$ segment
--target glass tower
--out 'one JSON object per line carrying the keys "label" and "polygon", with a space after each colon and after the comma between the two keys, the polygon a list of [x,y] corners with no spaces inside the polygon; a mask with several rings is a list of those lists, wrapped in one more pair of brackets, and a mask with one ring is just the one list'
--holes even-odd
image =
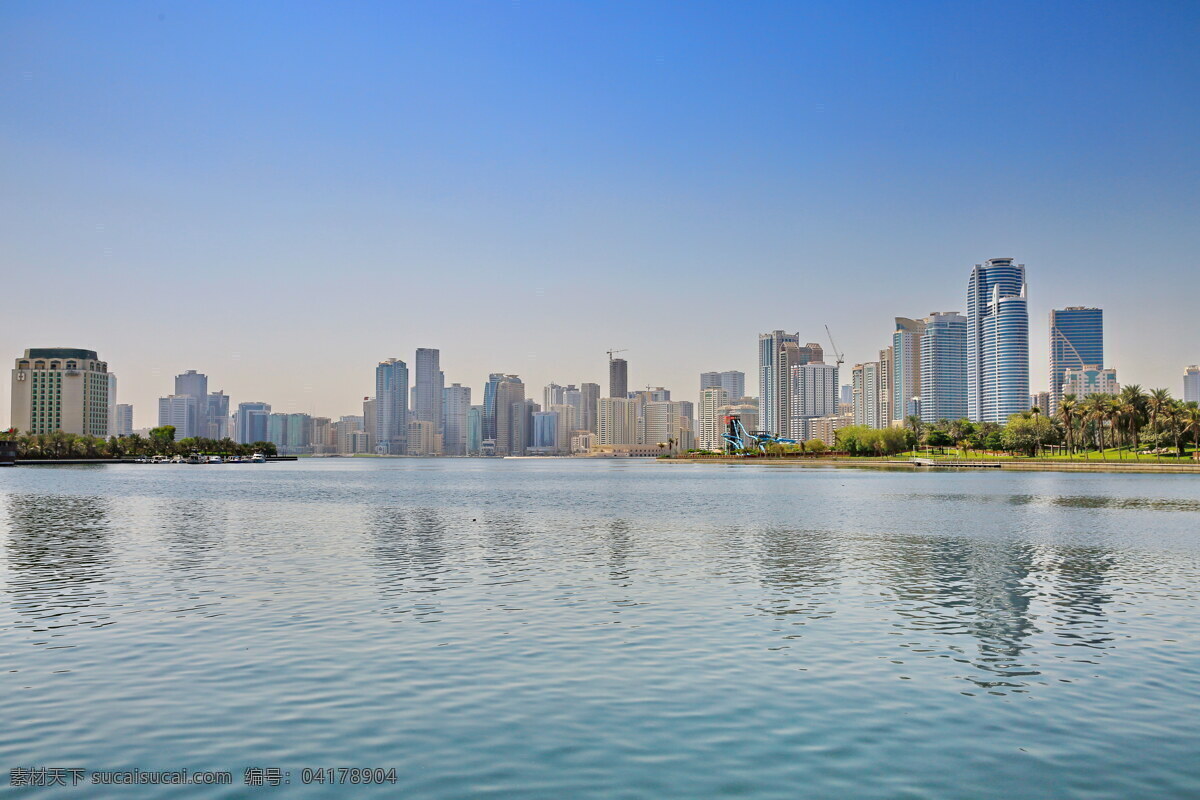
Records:
{"label": "glass tower", "polygon": [[955,312],[933,313],[926,318],[920,346],[921,371],[920,376],[920,415],[923,422],[935,423],[941,420],[958,420],[967,416],[967,318]]}
{"label": "glass tower", "polygon": [[1012,258],[996,258],[975,266],[970,277],[967,296],[967,385],[968,417],[974,421],[1006,422],[1009,416],[1028,410],[1029,390],[1027,290],[1024,265],[1016,264]]}
{"label": "glass tower", "polygon": [[1069,307],[1064,309],[1055,309],[1050,312],[1050,413],[1056,413],[1062,394],[1065,373],[1067,369],[1083,369],[1087,367],[1103,368],[1103,312],[1100,308]]}

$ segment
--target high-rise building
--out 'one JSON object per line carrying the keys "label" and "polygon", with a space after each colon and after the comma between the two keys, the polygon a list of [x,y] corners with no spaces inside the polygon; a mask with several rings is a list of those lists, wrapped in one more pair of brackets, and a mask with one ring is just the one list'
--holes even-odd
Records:
{"label": "high-rise building", "polygon": [[609,397],[600,399],[598,406],[598,445],[637,445],[638,431],[638,401],[624,398]]}
{"label": "high-rise building", "polygon": [[[789,334],[782,330],[777,330],[760,335],[758,348],[760,415],[760,424],[763,430],[774,435],[780,435],[787,427],[787,420],[784,411],[786,405],[788,369],[780,370],[780,361],[785,345],[789,344],[798,346],[798,333]],[[703,424],[702,422],[700,439],[704,441]]]}
{"label": "high-rise building", "polygon": [[853,404],[853,387],[849,383],[841,386],[840,399],[840,403],[845,404]]}
{"label": "high-rise building", "polygon": [[375,444],[376,451],[383,454],[405,455],[408,426],[409,377],[406,362],[392,358],[379,363],[376,369],[376,421]]}
{"label": "high-rise building", "polygon": [[1185,402],[1195,402],[1200,403],[1200,365],[1191,365],[1185,369],[1184,379],[1183,398]]}
{"label": "high-rise building", "polygon": [[904,421],[910,416],[919,415],[921,385],[921,344],[926,324],[925,320],[915,320],[907,318],[895,318],[895,330],[893,334],[892,353],[890,421]]}
{"label": "high-rise building", "polygon": [[503,420],[507,415],[497,415],[496,393],[498,386],[507,377],[502,373],[491,373],[485,386],[483,402],[483,439],[495,439],[497,434],[498,420]]}
{"label": "high-rise building", "polygon": [[609,362],[609,397],[614,397],[624,399],[627,397],[628,389],[628,366],[625,359],[611,358]]}
{"label": "high-rise building", "polygon": [[16,361],[12,374],[11,425],[21,431],[35,434],[59,431],[80,435],[103,437],[107,434],[109,422],[108,377],[107,364],[99,360],[95,351],[73,348],[30,348]]}
{"label": "high-rise building", "polygon": [[703,450],[718,451],[723,450],[724,419],[720,409],[729,405],[728,395],[721,386],[707,388],[702,391],[700,401],[697,440],[698,447]]}
{"label": "high-rise building", "polygon": [[920,415],[923,422],[934,423],[944,420],[958,420],[967,417],[967,318],[955,312],[933,312],[926,318],[920,346],[921,369],[920,380]]}
{"label": "high-rise building", "polygon": [[582,391],[572,384],[564,388],[562,395],[562,404],[571,406],[575,411],[572,425],[572,429],[580,429],[585,427],[584,401]]}
{"label": "high-rise building", "polygon": [[733,370],[729,371],[701,373],[700,392],[707,388],[720,387],[725,389],[729,399],[740,398],[745,395],[745,373],[740,371]]}
{"label": "high-rise building", "polygon": [[598,407],[598,402],[600,398],[600,384],[584,382],[580,385],[582,416],[579,427],[592,433],[597,433],[598,429],[597,421]]}
{"label": "high-rise building", "polygon": [[805,364],[797,364],[791,368],[791,387],[789,401],[789,419],[788,437],[800,441],[810,438],[809,423],[812,419],[836,414],[838,409],[838,367],[816,361]]}
{"label": "high-rise building", "polygon": [[878,402],[879,406],[878,427],[885,428],[890,426],[894,416],[893,407],[894,393],[893,389],[894,371],[894,349],[890,345],[879,352],[878,388]]}
{"label": "high-rise building", "polygon": [[260,402],[245,402],[238,404],[235,420],[235,441],[239,443],[253,443],[261,441],[267,441],[268,429],[268,420],[271,413],[271,404]]}
{"label": "high-rise building", "polygon": [[443,402],[444,376],[440,368],[440,351],[432,348],[418,348],[416,352],[415,367],[415,401],[412,415],[415,419],[433,423],[435,431],[440,431],[442,427],[441,415]]}
{"label": "high-rise building", "polygon": [[117,404],[115,415],[116,419],[114,435],[119,437],[130,436],[133,432],[133,405],[129,404]]}
{"label": "high-rise building", "polygon": [[1051,402],[1051,396],[1049,392],[1038,392],[1030,395],[1029,405],[1030,409],[1037,408],[1044,414],[1050,414],[1049,410]]}
{"label": "high-rise building", "polygon": [[1026,411],[1029,397],[1029,354],[1027,287],[1024,265],[1016,264],[1012,258],[995,258],[974,267],[969,281],[967,297],[967,339],[968,415],[973,421],[1006,422],[1009,416]]}
{"label": "high-rise building", "polygon": [[502,380],[497,383],[494,396],[494,404],[496,416],[495,451],[496,455],[523,455],[528,429],[525,424],[525,386],[517,375],[504,375]]}
{"label": "high-rise building", "polygon": [[106,435],[109,437],[116,436],[117,424],[116,412],[117,388],[117,379],[114,373],[109,372],[107,375],[107,405],[108,418],[107,431]]}
{"label": "high-rise building", "polygon": [[[208,437],[210,433],[208,422],[208,376],[193,370],[187,370],[186,372],[175,376],[174,383],[175,388],[174,395],[179,396],[191,396],[195,402],[189,406],[192,410],[193,415],[188,421],[186,427],[186,433],[181,434],[180,430],[177,425],[176,439],[191,437]],[[165,424],[160,421],[160,425]]]}
{"label": "high-rise building", "polygon": [[407,454],[413,456],[425,456],[436,455],[440,452],[439,443],[439,437],[436,431],[436,425],[433,421],[425,420],[411,419],[408,426],[407,441]]}
{"label": "high-rise building", "polygon": [[222,391],[209,392],[205,399],[207,427],[207,438],[218,440],[230,438],[230,401],[228,396]]}
{"label": "high-rise building", "polygon": [[550,406],[547,410],[557,414],[555,439],[557,451],[561,454],[569,454],[571,436],[578,428],[578,417],[576,409],[572,406],[567,404]]}
{"label": "high-rise building", "polygon": [[871,428],[887,427],[883,423],[880,402],[880,362],[868,362],[854,365],[852,369],[853,405],[853,419],[855,425],[864,425]]}
{"label": "high-rise building", "polygon": [[531,448],[536,452],[542,454],[550,454],[558,451],[558,432],[559,414],[554,411],[541,411],[532,413],[532,441]]}
{"label": "high-rise building", "polygon": [[1050,409],[1042,408],[1047,413],[1057,413],[1058,404],[1063,394],[1062,385],[1065,379],[1065,371],[1070,368],[1081,369],[1089,366],[1102,367],[1104,363],[1103,340],[1103,309],[1077,306],[1050,310]]}
{"label": "high-rise building", "polygon": [[544,387],[543,392],[543,405],[546,409],[553,405],[558,405],[563,403],[564,387],[552,382]]}
{"label": "high-rise building", "polygon": [[199,418],[197,397],[186,394],[176,394],[159,398],[158,407],[158,427],[172,426],[174,430],[174,441],[198,437],[200,433],[197,426],[197,419]]}
{"label": "high-rise building", "polygon": [[471,388],[455,383],[443,390],[443,448],[446,455],[462,456],[467,454],[467,417],[471,404]]}
{"label": "high-rise building", "polygon": [[367,396],[363,398],[362,404],[363,412],[363,429],[367,434],[368,443],[367,452],[372,453],[376,452],[378,419],[377,421],[377,402],[375,398]]}
{"label": "high-rise building", "polygon": [[[1092,395],[1116,395],[1120,393],[1120,387],[1117,381],[1115,369],[1110,368],[1106,369],[1096,365],[1089,365],[1082,368],[1069,367],[1064,371],[1062,388],[1064,395],[1073,393],[1078,401]],[[1046,412],[1046,408],[1042,408],[1042,412]]]}
{"label": "high-rise building", "polygon": [[483,404],[470,406],[468,411],[466,425],[466,454],[470,456],[477,456],[481,454],[483,437]]}

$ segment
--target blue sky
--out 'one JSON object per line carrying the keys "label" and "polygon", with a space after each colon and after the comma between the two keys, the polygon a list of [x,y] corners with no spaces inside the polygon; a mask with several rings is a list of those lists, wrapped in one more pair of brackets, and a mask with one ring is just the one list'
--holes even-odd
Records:
{"label": "blue sky", "polygon": [[1106,312],[1108,358],[1121,381],[1180,389],[1183,366],[1200,361],[1198,187],[1200,183],[1200,6],[1193,3],[558,3],[517,1],[484,3],[3,3],[0,7],[0,261],[9,291],[4,340],[11,358],[28,346],[65,345],[97,348],[121,378],[120,400],[136,404],[138,426],[154,423],[154,398],[171,391],[171,375],[195,367],[234,397],[328,415],[356,413],[378,360],[439,346],[447,379],[479,388],[490,371],[518,372],[532,384],[604,381],[606,348],[629,348],[631,384],[664,385],[693,399],[701,370],[755,368],[756,333],[780,327],[820,342],[829,323],[849,363],[873,358],[889,338],[893,317],[962,309],[969,268],[989,257],[1012,256],[1028,265],[1034,389],[1047,389],[1047,315],[1054,306],[1100,305]]}

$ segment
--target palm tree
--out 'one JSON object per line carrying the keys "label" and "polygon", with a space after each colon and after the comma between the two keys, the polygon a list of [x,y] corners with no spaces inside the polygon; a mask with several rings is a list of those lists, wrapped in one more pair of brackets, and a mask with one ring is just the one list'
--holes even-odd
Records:
{"label": "palm tree", "polygon": [[1175,447],[1177,455],[1182,455],[1182,449],[1180,444],[1180,440],[1183,417],[1183,408],[1181,403],[1177,401],[1168,402],[1163,414],[1172,433]]}
{"label": "palm tree", "polygon": [[1078,403],[1074,394],[1066,394],[1059,403],[1058,410],[1058,417],[1063,426],[1065,434],[1067,451],[1069,456],[1073,451],[1073,437],[1075,421],[1078,417]]}
{"label": "palm tree", "polygon": [[1149,412],[1152,429],[1155,435],[1155,447],[1156,449],[1161,445],[1158,440],[1159,432],[1158,422],[1160,417],[1171,400],[1171,396],[1169,390],[1161,388],[1152,391],[1147,398],[1147,407]]}
{"label": "palm tree", "polygon": [[1193,435],[1193,458],[1200,458],[1200,405],[1194,401],[1186,404],[1183,410],[1183,419],[1187,430],[1190,430]]}

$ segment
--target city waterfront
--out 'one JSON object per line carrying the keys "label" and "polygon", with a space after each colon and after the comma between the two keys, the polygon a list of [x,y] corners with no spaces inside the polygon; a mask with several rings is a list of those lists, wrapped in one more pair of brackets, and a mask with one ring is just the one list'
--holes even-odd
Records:
{"label": "city waterfront", "polygon": [[[244,797],[246,768],[282,768],[290,781],[286,796],[672,798],[1107,798],[1200,796],[1194,711],[1200,698],[1200,481],[1195,476],[773,468],[750,464],[657,464],[645,460],[317,459],[259,465],[16,467],[0,475],[0,767],[232,770],[233,786],[28,790],[38,797]],[[302,769],[325,767],[395,768],[395,786],[303,786]]]}

